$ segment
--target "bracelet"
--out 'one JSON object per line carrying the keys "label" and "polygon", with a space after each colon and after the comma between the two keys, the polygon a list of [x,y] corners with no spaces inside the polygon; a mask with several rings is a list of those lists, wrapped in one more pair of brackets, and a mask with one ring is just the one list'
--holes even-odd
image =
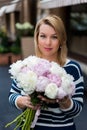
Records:
{"label": "bracelet", "polygon": [[67,97],[65,97],[64,101],[63,99],[59,100],[59,104],[66,104],[68,102],[69,98]]}
{"label": "bracelet", "polygon": [[59,105],[61,109],[66,109],[70,107],[71,103],[70,98],[68,97],[64,97],[64,99],[59,100]]}

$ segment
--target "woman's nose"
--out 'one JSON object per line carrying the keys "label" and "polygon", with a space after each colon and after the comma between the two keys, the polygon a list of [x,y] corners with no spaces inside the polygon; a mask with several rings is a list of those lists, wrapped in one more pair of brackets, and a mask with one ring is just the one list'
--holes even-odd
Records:
{"label": "woman's nose", "polygon": [[46,44],[49,45],[51,44],[51,39],[49,38],[46,39]]}

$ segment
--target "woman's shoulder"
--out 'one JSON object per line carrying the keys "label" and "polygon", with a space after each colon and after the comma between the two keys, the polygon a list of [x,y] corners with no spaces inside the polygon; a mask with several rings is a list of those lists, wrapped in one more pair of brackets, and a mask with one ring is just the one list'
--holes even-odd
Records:
{"label": "woman's shoulder", "polygon": [[71,59],[67,59],[66,64],[65,63],[64,68],[67,72],[68,73],[69,73],[75,77],[78,77],[82,75],[82,71],[80,65],[77,61]]}
{"label": "woman's shoulder", "polygon": [[72,68],[72,66],[76,68],[81,68],[79,63],[76,61],[71,59],[67,59],[65,64],[64,67],[69,66],[71,66]]}

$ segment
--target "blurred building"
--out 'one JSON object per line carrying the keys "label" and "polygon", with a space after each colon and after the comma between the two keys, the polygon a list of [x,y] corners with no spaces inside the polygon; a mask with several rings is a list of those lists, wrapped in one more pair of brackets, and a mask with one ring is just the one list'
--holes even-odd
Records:
{"label": "blurred building", "polygon": [[36,11],[37,13],[36,6],[37,0],[32,0],[34,1],[30,0],[0,0],[0,26],[4,25],[5,26],[9,37],[14,38],[16,29],[15,28],[15,24],[18,22],[22,23],[27,22],[29,22],[34,25],[36,24]]}
{"label": "blurred building", "polygon": [[[27,22],[31,23],[34,27],[36,23],[37,6],[37,0],[0,0],[0,31],[4,28],[2,28],[3,26],[6,31],[7,32],[5,32],[8,38],[8,46],[9,46],[15,47],[11,49],[12,51],[12,53],[8,53],[10,54],[4,56],[7,56],[6,60],[12,59],[14,51],[18,53],[19,50],[18,49],[19,46],[17,45],[15,45],[14,46],[15,40],[18,45],[19,43],[17,43],[19,41],[17,40],[18,32],[16,27],[16,23],[22,23],[20,24]],[[22,58],[24,55],[27,56],[28,56],[28,52],[32,54],[33,52],[34,54],[34,51],[32,43],[29,45],[28,44],[26,45],[26,44],[22,47],[21,48],[25,47],[26,46],[26,49],[24,49],[26,53],[26,54],[23,53],[23,54]],[[15,50],[17,47],[17,51]],[[28,39],[27,42],[29,42]],[[11,60],[13,61],[14,61],[16,60]],[[9,64],[11,62],[10,60]],[[2,47],[1,50],[3,49]],[[1,37],[0,40],[1,41]],[[0,46],[1,47],[3,45]],[[10,47],[6,47],[8,48]],[[29,50],[28,49],[29,46]],[[7,61],[6,63],[8,63]],[[21,34],[21,31],[20,32]],[[28,48],[27,46],[28,45]],[[1,55],[2,57],[2,54]],[[17,58],[16,59],[17,61]],[[1,44],[1,42],[0,43]]]}
{"label": "blurred building", "polygon": [[23,23],[27,21],[34,25],[35,27],[36,22],[41,18],[49,14],[55,14],[59,16],[63,19],[66,29],[68,37],[67,44],[67,45],[69,49],[68,55],[73,58],[82,62],[85,64],[87,64],[87,47],[86,43],[87,39],[87,0],[0,0],[0,28],[3,24],[5,26],[7,31],[8,37],[11,37],[9,38],[14,39],[16,34],[15,24],[18,22]]}

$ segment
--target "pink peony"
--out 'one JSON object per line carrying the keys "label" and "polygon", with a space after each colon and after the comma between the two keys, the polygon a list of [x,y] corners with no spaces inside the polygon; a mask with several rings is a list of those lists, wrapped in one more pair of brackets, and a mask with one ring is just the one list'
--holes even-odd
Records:
{"label": "pink peony", "polygon": [[38,79],[36,86],[36,91],[39,92],[44,92],[46,87],[49,83],[49,82],[48,78],[44,77],[45,76],[40,76]]}
{"label": "pink peony", "polygon": [[52,73],[48,74],[47,76],[51,83],[53,82],[54,83],[59,87],[61,86],[61,82],[63,81],[61,79],[58,75],[54,74],[50,74]]}

